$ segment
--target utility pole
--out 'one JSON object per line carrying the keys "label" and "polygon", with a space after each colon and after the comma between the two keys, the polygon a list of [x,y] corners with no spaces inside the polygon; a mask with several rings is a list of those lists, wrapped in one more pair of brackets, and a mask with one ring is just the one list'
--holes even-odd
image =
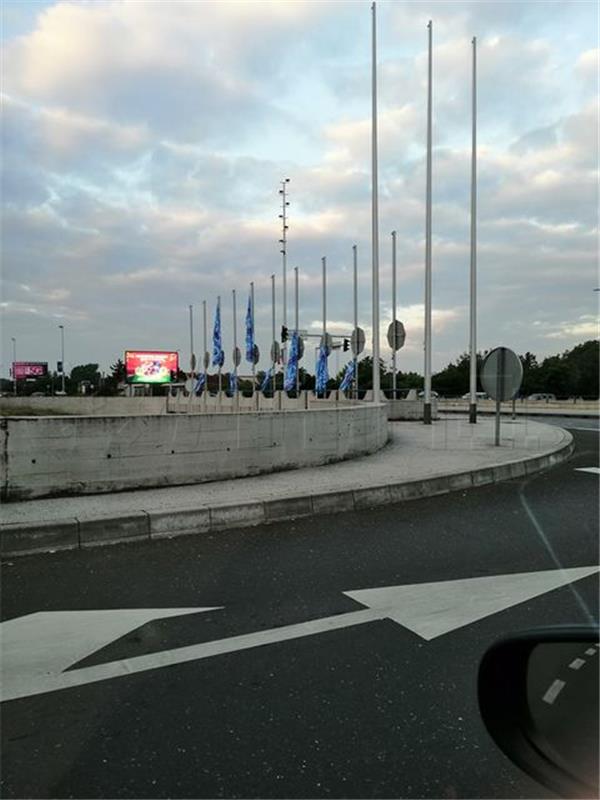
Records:
{"label": "utility pole", "polygon": [[[295,329],[297,340],[297,346],[299,347],[299,273],[298,266],[294,268],[295,302]],[[300,359],[299,356],[296,371],[296,396],[298,399],[300,388],[299,363]],[[299,349],[298,350],[298,357],[299,355]]]}
{"label": "utility pole", "polygon": [[[355,243],[352,247],[353,253],[353,301],[354,323],[354,335],[356,339],[356,345],[358,345],[357,329],[358,327],[358,275],[357,252],[357,246]],[[358,400],[358,360],[357,347],[355,347],[353,352],[354,366],[354,392],[355,400]]]}
{"label": "utility pole", "polygon": [[13,378],[13,393],[16,398],[17,395],[17,388],[16,365],[16,337],[11,337],[13,352],[12,376]]}
{"label": "utility pole", "polygon": [[[396,319],[396,272],[397,266],[396,255],[397,251],[396,240],[396,231],[392,231],[391,235],[392,237],[392,320],[395,337]],[[393,373],[392,380],[392,396],[393,400],[396,400],[397,377],[396,376],[397,365],[396,358],[396,347],[394,346],[392,354],[392,369]]]}

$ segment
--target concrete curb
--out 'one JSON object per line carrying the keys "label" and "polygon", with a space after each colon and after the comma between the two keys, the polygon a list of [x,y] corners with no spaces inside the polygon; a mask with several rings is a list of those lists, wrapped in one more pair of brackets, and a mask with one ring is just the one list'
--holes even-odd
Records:
{"label": "concrete curb", "polygon": [[36,523],[0,525],[0,555],[4,558],[63,550],[80,549],[123,542],[156,540],[183,535],[207,533],[314,515],[362,510],[525,477],[553,467],[569,458],[574,449],[573,436],[564,430],[563,441],[557,449],[543,455],[483,468],[413,481],[376,485],[359,489],[300,495],[280,499],[185,508],[149,512],[141,511],[118,516],[75,518]]}
{"label": "concrete curb", "polygon": [[[539,417],[541,421],[545,417],[557,417],[574,420],[579,419],[598,419],[600,414],[591,412],[580,412],[550,411],[526,411],[517,409],[516,414],[516,418],[523,417]],[[449,408],[440,407],[439,414],[455,414],[468,415],[469,409]],[[495,416],[495,410],[484,410],[478,409],[476,414],[484,416]],[[501,417],[507,417],[512,416],[512,412],[505,409],[501,411]]]}

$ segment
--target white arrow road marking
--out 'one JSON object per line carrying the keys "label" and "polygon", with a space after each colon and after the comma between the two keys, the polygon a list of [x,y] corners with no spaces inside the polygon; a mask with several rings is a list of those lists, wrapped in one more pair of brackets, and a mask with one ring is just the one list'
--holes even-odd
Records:
{"label": "white arrow road marking", "polygon": [[513,574],[441,582],[417,584],[344,592],[356,601],[373,609],[378,608],[389,618],[397,622],[425,639],[429,640],[540,595],[600,571],[600,566]]}
{"label": "white arrow road marking", "polygon": [[[152,619],[210,610],[214,608],[76,612],[43,612],[2,623],[2,666],[3,678],[0,701],[15,699],[211,657],[264,645],[295,639],[384,619],[392,619],[428,640],[544,593],[598,572],[599,566],[561,570],[556,570],[344,592],[350,597],[369,608],[295,624],[110,662],[94,666],[62,671],[90,653],[89,646],[108,644],[107,636],[116,631],[118,616],[108,616],[121,614],[117,637]],[[102,636],[85,629],[93,623],[94,614],[101,623],[106,614]],[[75,644],[74,629],[86,638],[86,646]],[[44,653],[45,644],[52,637],[52,642],[47,659]],[[74,625],[72,629],[65,630],[66,623]]]}
{"label": "white arrow road marking", "polygon": [[153,620],[214,610],[213,608],[174,608],[170,609],[131,609],[40,612],[3,622],[0,628],[0,662],[2,681],[0,698],[4,699],[5,693],[11,698],[16,691],[20,697],[23,688],[33,687],[57,676],[74,664],[131,631]]}
{"label": "white arrow road marking", "polygon": [[589,467],[585,468],[575,468],[575,471],[587,472],[589,473],[596,474],[600,474],[600,467]]}

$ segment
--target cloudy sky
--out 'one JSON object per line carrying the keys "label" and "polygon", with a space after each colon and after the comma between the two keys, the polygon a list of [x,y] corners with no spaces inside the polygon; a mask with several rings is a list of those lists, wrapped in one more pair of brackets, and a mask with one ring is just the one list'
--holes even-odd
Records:
{"label": "cloudy sky", "polygon": [[[168,1],[3,2],[3,323],[2,374],[7,375],[13,335],[17,339],[17,359],[57,361],[60,323],[66,325],[66,367],[97,360],[105,371],[126,349],[176,349],[188,361],[188,304],[194,304],[197,340],[201,351],[201,303],[206,299],[212,316],[217,294],[222,296],[227,366],[232,346],[231,289],[239,290],[239,339],[249,282],[255,281],[259,345],[266,356],[270,341],[270,274],[276,272],[281,310],[279,181],[289,176],[289,269],[299,266],[301,327],[319,327],[321,256],[328,258],[328,323],[332,332],[346,333],[352,326],[352,244],[358,244],[360,271],[359,323],[370,333],[370,7],[368,2],[207,2]],[[434,24],[433,270],[434,369],[440,369],[468,348],[471,37],[478,36],[479,130],[479,344],[482,350],[500,344],[541,356],[558,352],[597,335],[597,276],[598,7],[595,2],[441,2],[382,2],[378,3],[380,116],[381,312],[383,334],[391,318],[391,230],[398,230],[398,315],[408,330],[399,368],[422,371],[427,20]]]}

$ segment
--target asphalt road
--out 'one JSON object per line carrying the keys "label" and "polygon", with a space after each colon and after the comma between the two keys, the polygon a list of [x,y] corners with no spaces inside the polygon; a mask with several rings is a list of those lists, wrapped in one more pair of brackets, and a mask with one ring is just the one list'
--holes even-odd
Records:
{"label": "asphalt road", "polygon": [[[496,638],[536,626],[581,623],[597,616],[597,574],[484,617],[428,641],[399,623],[386,619],[5,702],[2,706],[2,796],[56,798],[273,797],[296,798],[542,798],[555,796],[512,764],[493,743],[481,722],[476,695],[477,666],[483,653]],[[41,611],[223,606],[218,610],[152,621],[117,639],[77,664],[79,668],[361,610],[344,591],[594,565],[598,563],[598,476],[574,468],[598,466],[598,430],[573,430],[577,449],[569,462],[527,479],[356,513],[307,519],[226,533],[14,559],[3,566],[2,618],[8,620]]]}

